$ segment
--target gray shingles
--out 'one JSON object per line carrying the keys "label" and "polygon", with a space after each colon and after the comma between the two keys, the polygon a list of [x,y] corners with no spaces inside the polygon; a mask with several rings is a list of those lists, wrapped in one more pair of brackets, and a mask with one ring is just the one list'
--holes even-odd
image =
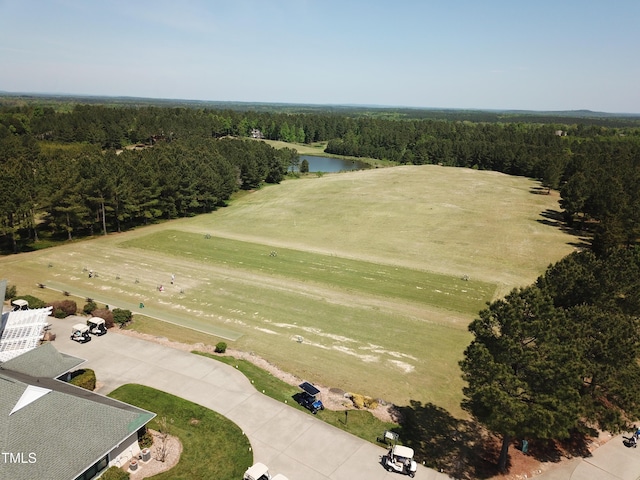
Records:
{"label": "gray shingles", "polygon": [[[4,363],[0,372],[0,452],[21,454],[26,463],[7,462],[8,457],[0,456],[0,479],[24,480],[45,479],[57,480],[74,478],[153,418],[155,414],[53,379],[28,375],[23,371],[6,370],[8,362]],[[53,390],[9,416],[9,414],[29,384]],[[30,358],[15,363],[22,370],[29,365],[36,365],[45,353],[50,357],[52,352],[40,351]],[[68,359],[63,359],[61,365],[67,365]],[[34,457],[36,463],[28,463]]]}
{"label": "gray shingles", "polygon": [[3,369],[24,373],[34,377],[41,377],[54,378],[59,376],[85,362],[85,360],[58,352],[50,342],[46,342],[34,349],[26,353],[0,364],[0,368]]}

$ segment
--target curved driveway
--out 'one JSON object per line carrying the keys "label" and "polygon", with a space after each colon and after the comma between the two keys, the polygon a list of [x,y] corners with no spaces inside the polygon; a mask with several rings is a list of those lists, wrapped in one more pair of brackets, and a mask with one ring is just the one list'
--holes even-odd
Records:
{"label": "curved driveway", "polygon": [[[267,464],[272,473],[282,473],[292,480],[302,479],[309,480],[398,480],[406,477],[384,471],[378,458],[385,453],[384,449],[325,423],[306,413],[290,407],[257,392],[243,374],[228,365],[207,358],[132,337],[110,333],[83,345],[69,340],[72,324],[87,320],[83,317],[69,317],[63,320],[52,318],[53,330],[58,335],[54,344],[59,351],[88,360],[84,366],[95,370],[100,386],[97,393],[106,394],[123,384],[138,383],[176,395],[211,409],[227,417],[243,429],[254,449],[254,460]],[[628,449],[623,446],[619,435],[600,447],[588,458],[576,458],[537,477],[543,480],[640,480],[640,449]],[[417,480],[445,480],[450,477],[418,465]]]}
{"label": "curved driveway", "polygon": [[[225,416],[240,426],[250,441],[254,452],[254,460],[267,464],[272,473],[282,473],[292,480],[351,480],[355,479],[382,480],[399,480],[400,475],[383,470],[378,458],[385,453],[384,449],[327,424],[310,415],[272,399],[256,391],[244,375],[228,365],[203,357],[132,337],[110,333],[101,337],[95,337],[88,344],[79,344],[70,340],[71,325],[85,318],[70,317],[64,320],[52,319],[53,331],[58,335],[54,344],[59,351],[88,360],[84,366],[95,370],[100,386],[97,392],[105,395],[122,384],[138,383],[178,396],[211,409]],[[443,480],[450,477],[419,465],[415,479],[423,480]]]}

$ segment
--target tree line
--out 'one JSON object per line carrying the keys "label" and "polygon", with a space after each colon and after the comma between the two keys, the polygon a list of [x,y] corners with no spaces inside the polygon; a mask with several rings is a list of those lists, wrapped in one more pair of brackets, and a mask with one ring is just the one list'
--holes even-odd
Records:
{"label": "tree line", "polygon": [[[54,164],[84,164],[82,169],[74,168],[72,173],[101,178],[104,185],[77,194],[84,198],[105,197],[103,231],[110,218],[115,219],[116,229],[127,223],[157,218],[160,210],[165,218],[195,213],[228,198],[230,172],[228,162],[240,171],[235,180],[245,188],[255,188],[263,181],[277,183],[288,166],[297,164],[293,151],[277,151],[247,143],[211,142],[226,137],[248,137],[258,130],[264,138],[299,143],[327,142],[326,153],[387,160],[402,164],[437,164],[497,171],[539,179],[547,189],[560,189],[565,219],[569,227],[592,234],[594,249],[603,252],[618,245],[635,243],[640,232],[640,128],[632,126],[609,127],[592,123],[562,124],[478,122],[425,119],[392,119],[374,115],[349,116],[340,111],[301,113],[254,110],[217,110],[198,108],[145,106],[136,108],[78,104],[68,111],[58,111],[49,106],[27,105],[0,107],[0,134],[2,138],[5,175],[17,185],[33,184],[33,173],[26,172],[29,162],[44,161],[56,173],[63,169]],[[177,194],[167,183],[157,179],[159,191],[171,201],[156,200],[154,194],[144,200],[138,210],[98,191],[117,191],[108,183],[117,179],[117,164],[144,182],[152,165],[172,165],[165,170],[179,186]],[[41,210],[47,202],[34,202],[35,187],[29,187],[27,193],[5,192],[7,208],[3,210],[3,233],[11,232],[28,217],[10,204],[37,203]],[[49,213],[53,225],[61,225],[58,212],[69,213],[68,231],[75,215],[96,208],[60,206]],[[123,154],[116,163],[111,155],[103,153],[129,145],[162,145],[149,151]],[[207,165],[200,180],[189,180],[191,175],[174,170],[200,168],[203,162]],[[86,164],[98,159],[101,150],[106,166],[92,170]],[[202,192],[206,176],[212,177],[211,193]],[[77,220],[90,230],[92,222]],[[147,193],[155,189],[147,185],[141,189]],[[53,182],[51,178],[40,177],[39,181]],[[239,150],[247,150],[249,157],[243,157]],[[72,199],[75,192],[64,192]],[[218,191],[220,181],[226,186]],[[173,155],[177,162],[167,161]]]}
{"label": "tree line", "polygon": [[502,447],[498,465],[501,471],[507,470],[508,450],[512,440],[564,439],[573,432],[586,433],[595,428],[616,432],[627,428],[640,417],[640,400],[636,388],[640,381],[638,350],[640,346],[640,247],[616,249],[603,256],[597,256],[590,250],[573,253],[551,267],[532,286],[515,289],[504,298],[493,302],[468,327],[475,337],[466,350],[461,366],[467,385],[464,389],[463,407],[491,431],[502,436]]}
{"label": "tree line", "polygon": [[0,234],[6,251],[18,252],[38,240],[42,232],[69,239],[79,236],[120,231],[159,220],[209,212],[221,206],[239,189],[254,189],[265,183],[279,183],[292,163],[296,163],[297,153],[289,149],[277,150],[262,142],[225,138],[219,139],[194,137],[172,141],[158,141],[153,147],[119,152],[90,144],[74,143],[67,144],[40,142],[31,134],[17,134],[0,124],[0,175],[3,187],[0,191]]}
{"label": "tree line", "polygon": [[[575,124],[478,122],[425,119],[403,119],[404,112],[398,112],[395,120],[375,114],[346,115],[342,110],[310,113],[293,113],[257,110],[221,110],[181,107],[115,107],[107,105],[77,105],[63,112],[36,104],[0,108],[0,128],[4,133],[32,139],[30,145],[53,143],[71,144],[76,143],[88,144],[104,150],[120,148],[124,145],[179,141],[187,149],[196,140],[230,137],[248,137],[257,130],[264,138],[299,143],[327,142],[326,152],[341,155],[376,158],[403,164],[437,164],[497,171],[539,179],[547,189],[560,189],[565,218],[569,226],[593,235],[594,249],[605,251],[618,245],[634,243],[640,233],[640,129],[632,125],[613,127],[596,124],[594,118],[582,119]],[[272,173],[265,181],[279,181]],[[248,184],[256,184],[255,179],[246,178]],[[269,172],[278,171],[271,166]]]}

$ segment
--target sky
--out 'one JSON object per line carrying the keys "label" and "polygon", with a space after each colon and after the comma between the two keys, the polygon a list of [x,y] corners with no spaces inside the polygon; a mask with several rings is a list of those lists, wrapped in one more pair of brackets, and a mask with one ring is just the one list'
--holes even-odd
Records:
{"label": "sky", "polygon": [[545,110],[590,110],[617,113],[640,113],[640,0],[309,0],[0,0],[0,91],[224,101],[397,106],[436,108]]}

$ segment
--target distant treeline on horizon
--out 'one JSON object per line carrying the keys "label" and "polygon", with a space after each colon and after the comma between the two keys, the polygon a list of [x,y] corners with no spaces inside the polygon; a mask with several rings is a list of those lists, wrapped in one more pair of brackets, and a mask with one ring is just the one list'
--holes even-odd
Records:
{"label": "distant treeline on horizon", "polygon": [[[288,174],[300,174],[300,163],[294,144],[323,144],[326,153],[352,157],[378,159],[394,164],[424,165],[430,164],[488,170],[538,179],[546,191],[560,190],[564,218],[568,225],[591,237],[594,251],[602,252],[619,245],[635,245],[640,235],[640,131],[639,120],[616,118],[572,119],[571,123],[562,123],[555,117],[548,121],[518,121],[496,120],[496,112],[475,112],[471,114],[494,116],[494,121],[475,121],[457,118],[411,118],[400,111],[344,107],[339,110],[293,111],[307,107],[220,109],[195,107],[72,103],[69,96],[59,100],[43,97],[0,96],[0,174],[5,186],[0,192],[0,246],[15,252],[26,248],[38,238],[38,231],[69,237],[127,229],[150,222],[207,212],[223,205],[238,189],[255,189],[266,183],[278,183]],[[278,149],[248,138],[287,141],[292,148]],[[411,109],[412,114],[431,111]],[[453,115],[465,115],[469,112],[449,112]],[[136,147],[115,153],[127,145]]]}
{"label": "distant treeline on horizon", "polygon": [[398,106],[346,104],[317,104],[270,102],[224,101],[209,100],[171,99],[142,97],[60,94],[9,92],[0,91],[0,106],[16,106],[32,104],[48,105],[57,110],[68,111],[73,105],[80,104],[141,107],[145,106],[226,109],[238,111],[249,111],[296,113],[336,113],[354,116],[369,115],[393,118],[418,119],[437,119],[457,121],[488,122],[559,123],[566,124],[578,123],[595,124],[612,127],[621,126],[640,126],[640,113],[622,113],[593,111],[585,109],[573,110],[544,111],[517,109],[438,108]]}

